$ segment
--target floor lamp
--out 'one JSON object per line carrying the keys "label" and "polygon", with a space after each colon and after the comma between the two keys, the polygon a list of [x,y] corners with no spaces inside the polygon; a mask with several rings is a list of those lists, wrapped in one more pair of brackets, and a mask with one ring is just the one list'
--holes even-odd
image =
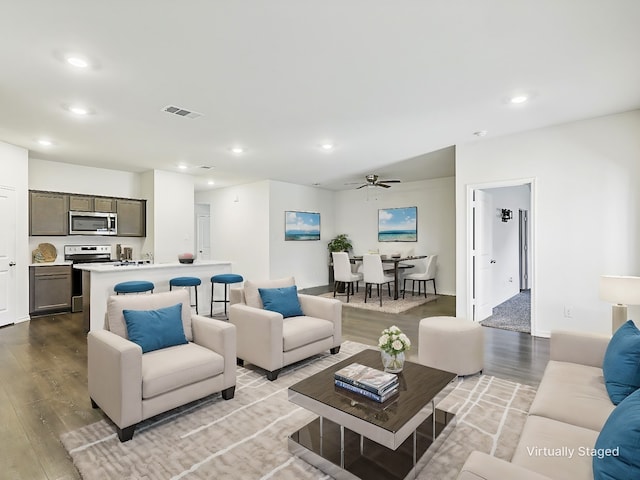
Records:
{"label": "floor lamp", "polygon": [[604,275],[600,277],[600,283],[599,294],[601,299],[613,303],[612,310],[612,331],[613,333],[623,324],[628,320],[627,309],[627,305],[640,305],[640,277],[628,276],[612,276]]}

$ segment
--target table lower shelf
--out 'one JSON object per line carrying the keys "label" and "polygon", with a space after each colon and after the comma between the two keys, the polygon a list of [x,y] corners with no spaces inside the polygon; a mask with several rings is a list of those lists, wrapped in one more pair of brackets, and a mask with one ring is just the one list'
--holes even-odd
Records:
{"label": "table lower shelf", "polygon": [[[414,478],[415,474],[429,461],[435,449],[428,449],[434,442],[432,414],[417,428],[416,443],[416,469],[414,473],[413,448],[413,434],[395,450],[389,449],[350,430],[344,428],[344,468],[341,467],[341,454],[340,425],[324,418],[322,422],[323,437],[320,437],[320,418],[317,418],[291,435],[288,439],[289,451],[300,458],[336,479],[397,479]],[[448,435],[455,425],[454,414],[436,409],[436,430],[435,440],[439,443]]]}

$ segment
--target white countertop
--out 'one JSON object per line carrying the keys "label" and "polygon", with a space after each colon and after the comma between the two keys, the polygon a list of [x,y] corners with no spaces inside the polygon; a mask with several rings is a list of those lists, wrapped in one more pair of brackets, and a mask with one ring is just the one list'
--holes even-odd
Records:
{"label": "white countertop", "polygon": [[36,266],[40,267],[43,266],[57,266],[66,265],[70,265],[73,263],[70,261],[61,260],[57,260],[53,262],[47,262],[31,263],[30,266]]}
{"label": "white countertop", "polygon": [[230,265],[231,261],[202,260],[204,261],[196,261],[192,264],[182,264],[178,262],[145,264],[120,265],[112,263],[74,264],[74,268],[86,271],[98,273],[111,273],[135,270],[152,270],[172,268],[184,268],[186,271],[188,268],[209,267],[219,265]]}

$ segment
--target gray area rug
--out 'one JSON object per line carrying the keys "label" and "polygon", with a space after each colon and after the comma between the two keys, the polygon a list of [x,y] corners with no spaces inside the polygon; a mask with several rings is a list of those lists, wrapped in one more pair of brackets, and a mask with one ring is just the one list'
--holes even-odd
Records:
{"label": "gray area rug", "polygon": [[494,308],[491,316],[480,323],[484,326],[503,329],[518,332],[527,333],[531,333],[531,320],[530,316],[531,308],[531,297],[530,290],[523,291]]}
{"label": "gray area rug", "polygon": [[[362,289],[354,295],[350,296],[348,304],[346,294],[337,294],[335,298],[341,301],[345,307],[364,309],[388,313],[402,313],[410,309],[428,302],[436,300],[439,296],[432,294],[427,294],[427,297],[417,295],[413,296],[408,293],[404,300],[401,296],[395,301],[393,297],[388,295],[388,291],[385,286],[382,296],[383,301],[381,308],[375,289],[371,299],[367,298],[367,303],[364,302],[364,293]],[[333,298],[333,292],[321,294],[320,296],[327,298]]]}
{"label": "gray area rug", "polygon": [[[261,371],[238,367],[236,396],[233,400],[225,401],[218,394],[146,421],[138,427],[132,441],[119,443],[112,423],[104,420],[63,435],[61,439],[83,479],[211,479],[216,478],[239,479],[325,479],[329,477],[287,451],[287,436],[313,419],[315,415],[287,401],[287,387],[368,347],[358,343],[346,341],[338,355],[320,355],[285,369],[275,382],[268,382]],[[435,453],[419,474],[420,479],[454,479],[471,451],[480,450],[508,460],[513,454],[528,410],[535,393],[534,388],[487,376],[476,375],[450,384],[451,393],[439,404],[439,408],[457,413],[457,423],[448,436],[441,436],[435,445]]]}

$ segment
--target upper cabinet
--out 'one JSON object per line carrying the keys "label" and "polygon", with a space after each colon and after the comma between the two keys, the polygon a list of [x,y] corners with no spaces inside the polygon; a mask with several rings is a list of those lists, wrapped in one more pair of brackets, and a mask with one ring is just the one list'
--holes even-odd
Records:
{"label": "upper cabinet", "polygon": [[30,204],[29,235],[34,236],[65,236],[69,234],[69,211],[88,212],[98,212],[117,213],[117,236],[140,237],[146,236],[146,200],[101,197],[97,197],[56,192],[30,191]]}
{"label": "upper cabinet", "polygon": [[116,199],[117,221],[118,236],[133,236],[142,237],[146,236],[146,200],[140,200]]}
{"label": "upper cabinet", "polygon": [[33,236],[61,236],[68,235],[68,225],[69,195],[60,193],[48,192],[30,191],[30,223],[29,234]]}
{"label": "upper cabinet", "polygon": [[69,195],[69,210],[73,211],[94,212],[94,199],[93,197],[74,195]]}

